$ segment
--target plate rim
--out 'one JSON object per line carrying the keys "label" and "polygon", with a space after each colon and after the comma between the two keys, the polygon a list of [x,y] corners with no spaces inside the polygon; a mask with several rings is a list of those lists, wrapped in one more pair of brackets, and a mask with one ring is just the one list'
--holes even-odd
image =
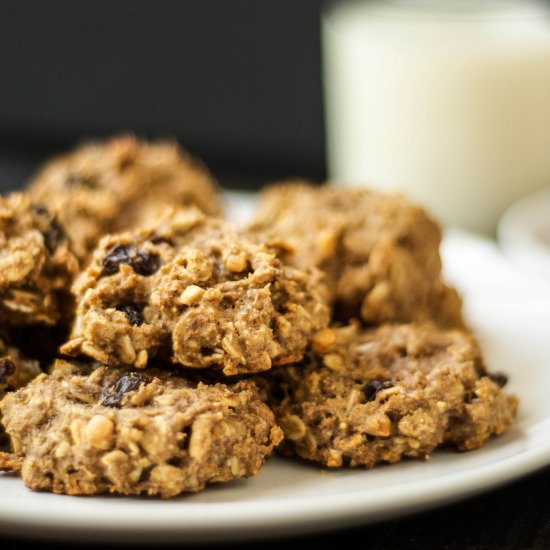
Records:
{"label": "plate rim", "polygon": [[[288,499],[274,499],[261,502],[188,503],[182,502],[133,499],[129,497],[113,497],[113,501],[137,502],[143,514],[146,506],[157,503],[167,503],[172,509],[166,515],[167,507],[154,511],[148,509],[149,521],[145,521],[134,508],[120,515],[90,517],[78,514],[60,519],[53,509],[43,509],[29,519],[10,509],[0,500],[0,529],[7,534],[38,536],[60,540],[73,540],[84,535],[91,541],[157,541],[161,534],[166,541],[184,540],[191,542],[216,542],[222,540],[260,540],[264,538],[282,537],[296,533],[320,533],[338,527],[358,526],[430,509],[440,504],[449,504],[512,482],[528,474],[536,472],[550,464],[550,441],[539,443],[511,456],[470,469],[448,473],[434,478],[411,481],[402,486],[379,487],[358,492],[292,498],[292,506],[289,510]],[[35,528],[33,533],[20,533],[22,526]],[[93,497],[71,497],[76,501],[93,499]],[[216,516],[216,524],[212,525],[212,516]],[[418,498],[420,484],[422,499]]]}

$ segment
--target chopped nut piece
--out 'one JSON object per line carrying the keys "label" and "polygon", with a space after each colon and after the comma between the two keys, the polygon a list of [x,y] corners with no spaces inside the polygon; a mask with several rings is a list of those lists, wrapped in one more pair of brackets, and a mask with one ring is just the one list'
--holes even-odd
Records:
{"label": "chopped nut piece", "polygon": [[280,418],[279,421],[285,435],[289,440],[295,441],[304,437],[306,433],[306,427],[302,420],[298,416],[294,415],[287,415],[287,416]]}
{"label": "chopped nut piece", "polygon": [[328,258],[335,253],[336,249],[338,236],[336,232],[332,230],[326,230],[321,232],[318,238],[318,245],[321,258]]}
{"label": "chopped nut piece", "polygon": [[334,330],[328,327],[319,331],[313,336],[312,341],[313,351],[317,353],[321,353],[325,351],[332,346],[336,339],[336,334]]}
{"label": "chopped nut piece", "polygon": [[334,449],[330,449],[328,453],[328,456],[326,464],[329,467],[336,468],[342,466],[343,462],[342,458],[342,454],[338,451]]}
{"label": "chopped nut piece", "polygon": [[69,455],[71,450],[71,448],[70,444],[66,441],[61,441],[57,447],[54,454],[56,458],[63,458]]}
{"label": "chopped nut piece", "polygon": [[246,257],[244,253],[238,254],[232,254],[227,257],[225,264],[227,269],[232,272],[239,273],[245,270],[247,266],[247,262]]}
{"label": "chopped nut piece", "polygon": [[232,473],[235,477],[241,477],[245,474],[246,470],[237,457],[232,457],[228,460],[228,464]]}
{"label": "chopped nut piece", "polygon": [[370,435],[374,436],[378,436],[387,437],[391,434],[391,422],[389,418],[384,414],[380,414],[367,418],[365,424],[365,432]]}
{"label": "chopped nut piece", "polygon": [[146,350],[140,350],[137,355],[135,360],[134,365],[136,368],[141,369],[145,368],[147,366],[148,358],[148,354]]}
{"label": "chopped nut piece", "polygon": [[131,339],[128,334],[123,334],[119,339],[119,355],[122,363],[128,365],[133,364],[136,359],[136,352]]}
{"label": "chopped nut piece", "polygon": [[323,362],[325,366],[332,370],[336,372],[344,372],[344,364],[343,360],[341,356],[335,353],[331,353],[323,357]]}
{"label": "chopped nut piece", "polygon": [[94,448],[102,450],[106,450],[111,447],[114,430],[114,424],[109,419],[102,415],[95,415],[89,421],[85,429],[85,435],[88,442]]}
{"label": "chopped nut piece", "polygon": [[204,289],[196,285],[187,286],[180,296],[178,301],[185,305],[192,305],[198,302],[205,292]]}

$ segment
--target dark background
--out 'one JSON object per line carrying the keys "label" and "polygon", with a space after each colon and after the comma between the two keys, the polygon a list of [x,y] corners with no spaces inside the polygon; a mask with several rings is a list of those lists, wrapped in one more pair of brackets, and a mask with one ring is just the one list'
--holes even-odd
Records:
{"label": "dark background", "polygon": [[[172,136],[205,160],[224,185],[249,189],[271,180],[295,175],[321,180],[325,177],[324,139],[319,24],[320,0],[64,0],[30,1],[0,0],[0,189],[20,186],[47,156],[67,148],[86,137],[104,136],[121,131],[133,131],[144,137]],[[301,548],[344,547],[379,549],[421,548],[472,549],[550,549],[550,472],[549,468],[511,485],[464,502],[415,516],[361,528],[281,542],[261,542],[244,548],[281,548],[293,543]],[[1,548],[24,548],[29,543],[0,537]],[[69,548],[74,546],[42,543],[40,547]]]}
{"label": "dark background", "polygon": [[107,135],[127,129],[145,137],[174,136],[195,155],[201,156],[225,185],[245,187],[258,185],[268,180],[297,175],[320,180],[325,176],[319,23],[321,0],[59,0],[37,1],[0,0],[0,181],[4,188],[20,184],[47,155],[64,149],[86,137]]}

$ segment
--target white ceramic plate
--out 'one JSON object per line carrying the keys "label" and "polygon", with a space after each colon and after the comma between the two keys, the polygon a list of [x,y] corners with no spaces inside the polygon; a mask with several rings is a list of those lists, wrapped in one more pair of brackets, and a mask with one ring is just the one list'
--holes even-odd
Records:
{"label": "white ceramic plate", "polygon": [[[0,476],[0,531],[10,534],[71,539],[115,541],[223,541],[321,531],[342,526],[363,524],[436,506],[500,485],[550,463],[550,288],[518,271],[503,258],[493,243],[458,232],[446,235],[443,250],[447,276],[464,293],[466,316],[479,335],[492,369],[506,371],[510,376],[509,389],[522,397],[519,418],[514,428],[477,451],[461,454],[449,452],[435,453],[430,461],[410,461],[368,470],[321,471],[319,467],[277,458],[271,460],[256,478],[208,488],[205,492],[168,501],[110,497],[69,497],[28,491],[16,477]],[[232,198],[234,217],[243,220],[248,210],[243,200]]]}
{"label": "white ceramic plate", "polygon": [[510,207],[501,218],[498,227],[498,241],[506,255],[523,267],[536,274],[542,275],[550,282],[550,187],[532,193],[523,198]]}

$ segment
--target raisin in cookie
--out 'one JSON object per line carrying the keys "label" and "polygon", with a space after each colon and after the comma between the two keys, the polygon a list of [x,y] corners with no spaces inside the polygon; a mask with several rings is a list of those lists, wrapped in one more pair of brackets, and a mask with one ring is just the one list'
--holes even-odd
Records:
{"label": "raisin in cookie", "polygon": [[430,324],[417,325],[387,325],[371,330],[361,330],[354,325],[326,332],[317,344],[317,353],[309,355],[303,364],[279,369],[268,374],[270,399],[277,421],[286,435],[285,451],[333,467],[345,465],[370,467],[380,462],[394,463],[404,457],[427,457],[436,447],[443,446],[464,450],[479,448],[492,434],[500,434],[513,424],[518,400],[500,389],[506,379],[503,375],[493,376],[485,370],[478,345],[472,336],[462,331],[443,331]]}
{"label": "raisin in cookie", "polygon": [[0,338],[0,399],[9,391],[13,391],[24,386],[41,372],[38,361],[30,359],[24,356],[18,348],[8,345],[4,339]]}
{"label": "raisin in cookie", "polygon": [[25,484],[30,488],[74,495],[106,493],[171,497],[183,492],[203,490],[206,484],[252,476],[258,473],[265,460],[282,438],[282,432],[275,424],[272,412],[261,400],[253,381],[244,381],[231,385],[198,383],[166,371],[151,368],[147,373],[99,367],[87,374],[64,362],[58,362],[51,375],[42,375],[18,392],[7,395],[0,404],[6,429],[12,439],[15,455],[1,454],[0,465],[3,469],[20,469]]}
{"label": "raisin in cookie", "polygon": [[[38,361],[30,359],[24,356],[18,348],[7,344],[5,340],[0,337],[0,400],[8,391],[13,391],[24,386],[41,372]],[[0,444],[4,443],[5,435],[1,425],[0,426]]]}
{"label": "raisin in cookie", "polygon": [[73,290],[78,301],[77,316],[71,340],[61,348],[62,353],[74,356],[83,354],[109,365],[132,365],[143,369],[151,357],[158,356],[188,367],[221,370],[226,376],[268,370],[271,366],[300,360],[313,335],[328,324],[328,308],[322,299],[316,270],[303,271],[282,264],[275,251],[238,232],[229,224],[206,216],[196,209],[177,210],[155,229],[144,229],[105,237],[100,243],[89,266],[76,281]]}
{"label": "raisin in cookie", "polygon": [[139,225],[144,220],[162,210],[166,204],[195,205],[208,214],[220,214],[221,203],[217,187],[206,168],[172,142],[147,143],[132,136],[121,136],[102,142],[87,144],[66,155],[49,161],[30,184],[30,191],[37,200],[44,203],[55,213],[66,228],[74,242],[74,248],[81,261],[85,262],[101,236],[110,232],[123,230]]}
{"label": "raisin in cookie", "polygon": [[262,193],[258,209],[250,229],[266,237],[286,251],[285,259],[297,267],[316,266],[326,273],[337,317],[345,321],[352,317],[360,317],[368,324],[433,320],[444,326],[462,326],[461,302],[456,292],[442,282],[439,249],[441,235],[438,227],[421,208],[414,207],[400,196],[385,195],[364,190],[345,190],[325,186],[317,188],[300,182],[275,185]]}
{"label": "raisin in cookie", "polygon": [[71,250],[69,242],[62,227],[48,209],[41,204],[31,202],[29,196],[21,193],[15,193],[5,197],[0,197],[0,323],[3,329],[7,331],[14,327],[26,327],[30,325],[54,325],[69,316],[70,286],[78,270],[78,262]]}

